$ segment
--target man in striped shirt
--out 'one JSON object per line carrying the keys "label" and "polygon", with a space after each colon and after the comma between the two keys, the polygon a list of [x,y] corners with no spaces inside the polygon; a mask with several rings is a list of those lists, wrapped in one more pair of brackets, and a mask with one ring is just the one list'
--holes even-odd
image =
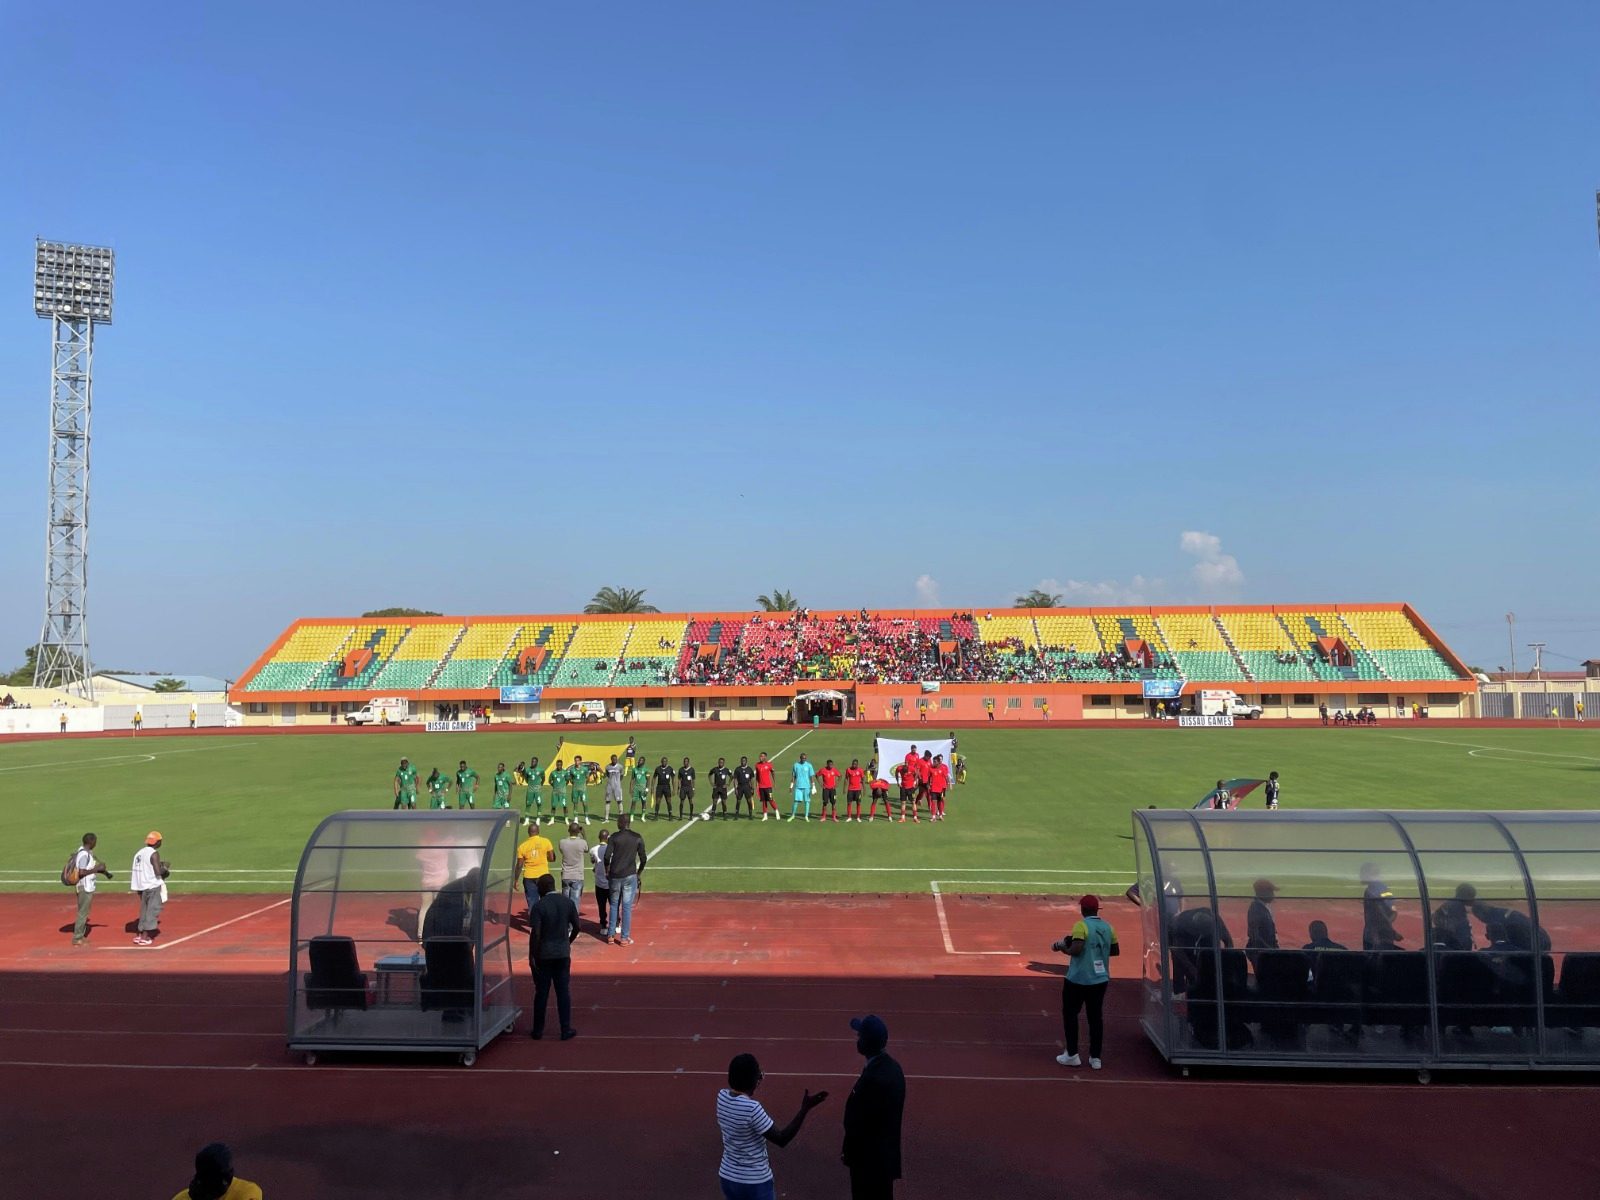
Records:
{"label": "man in striped shirt", "polygon": [[719,1180],[725,1200],[775,1200],[774,1178],[768,1158],[767,1143],[783,1148],[797,1135],[810,1111],[827,1099],[827,1092],[804,1092],[800,1108],[787,1127],[780,1129],[753,1095],[763,1077],[754,1055],[740,1053],[729,1062],[728,1087],[718,1092],[716,1110],[723,1143],[723,1152],[719,1168]]}

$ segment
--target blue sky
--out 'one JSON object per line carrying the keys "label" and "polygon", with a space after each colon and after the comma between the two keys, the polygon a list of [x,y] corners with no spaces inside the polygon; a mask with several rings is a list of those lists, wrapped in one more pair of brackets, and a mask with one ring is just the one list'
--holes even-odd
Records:
{"label": "blue sky", "polygon": [[1600,288],[1594,208],[1600,9],[1591,3],[1409,5],[915,4],[639,4],[9,6],[0,19],[0,276],[15,297],[0,320],[0,651],[7,666],[38,633],[41,592],[49,328],[28,312],[33,237],[112,243],[120,255],[116,322],[97,342],[91,613],[96,660],[107,666],[236,674],[291,618],[400,603],[467,612],[572,611],[601,584],[641,585],[661,608],[732,608],[782,586],[814,606],[995,605],[1046,579],[1073,600],[1411,601],[1474,663],[1506,661],[1505,614],[1568,660],[1600,654],[1596,381]]}

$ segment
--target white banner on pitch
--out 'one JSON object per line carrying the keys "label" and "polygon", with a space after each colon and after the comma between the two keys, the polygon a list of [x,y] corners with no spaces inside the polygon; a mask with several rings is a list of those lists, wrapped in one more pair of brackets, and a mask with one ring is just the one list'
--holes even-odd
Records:
{"label": "white banner on pitch", "polygon": [[913,747],[917,750],[919,757],[925,752],[931,751],[934,756],[942,755],[947,766],[951,764],[955,743],[952,739],[932,739],[917,741],[891,739],[879,737],[875,739],[875,754],[878,759],[880,781],[888,785],[893,783],[892,769],[896,764],[904,762]]}

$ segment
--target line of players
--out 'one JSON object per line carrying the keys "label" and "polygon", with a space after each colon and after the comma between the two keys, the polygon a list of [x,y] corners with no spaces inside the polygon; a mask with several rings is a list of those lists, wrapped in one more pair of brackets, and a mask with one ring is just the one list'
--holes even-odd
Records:
{"label": "line of players", "polygon": [[[505,762],[498,763],[492,782],[492,809],[511,809],[513,787],[525,787],[524,818],[543,820],[545,789],[549,787],[551,819],[580,819],[589,825],[588,786],[604,779],[604,820],[612,818],[612,808],[648,819],[737,819],[742,813],[754,820],[754,801],[759,796],[762,820],[785,820],[774,797],[774,766],[763,751],[753,766],[746,755],[731,769],[722,756],[709,772],[710,803],[702,813],[695,804],[698,771],[687,756],[675,770],[664,755],[652,770],[633,752],[624,761],[614,754],[605,766],[576,757],[569,767],[559,757],[547,771],[536,756],[508,771]],[[881,779],[876,756],[863,769],[855,758],[842,773],[830,758],[818,769],[803,752],[791,769],[789,822],[811,819],[812,793],[820,791],[818,821],[874,821],[881,802],[885,820],[894,820],[889,781]],[[920,810],[925,808],[930,821],[943,821],[951,780],[965,777],[958,758],[955,773],[941,755],[911,747],[905,760],[889,769],[899,787],[900,822],[921,822]],[[393,782],[394,809],[416,809],[418,789],[417,769],[402,757]],[[479,774],[462,759],[453,778],[458,809],[474,809]],[[435,767],[424,783],[432,810],[447,810],[452,779]],[[838,794],[841,778],[844,783],[846,816],[838,817]],[[870,790],[870,807],[862,814],[862,792]],[[625,782],[631,795],[625,810],[623,800]],[[729,813],[730,788],[735,808]]]}

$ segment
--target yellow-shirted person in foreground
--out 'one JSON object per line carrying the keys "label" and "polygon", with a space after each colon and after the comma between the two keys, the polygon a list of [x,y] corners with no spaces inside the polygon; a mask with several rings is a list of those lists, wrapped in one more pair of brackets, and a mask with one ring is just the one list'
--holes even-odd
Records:
{"label": "yellow-shirted person in foreground", "polygon": [[522,880],[530,915],[538,899],[537,880],[542,876],[550,874],[550,866],[555,860],[554,844],[547,838],[542,836],[537,822],[530,820],[528,824],[529,834],[517,847],[516,869]]}
{"label": "yellow-shirted person in foreground", "polygon": [[263,1200],[263,1193],[258,1185],[234,1176],[231,1149],[222,1143],[213,1143],[200,1150],[195,1156],[195,1174],[188,1187],[176,1195],[173,1200]]}

